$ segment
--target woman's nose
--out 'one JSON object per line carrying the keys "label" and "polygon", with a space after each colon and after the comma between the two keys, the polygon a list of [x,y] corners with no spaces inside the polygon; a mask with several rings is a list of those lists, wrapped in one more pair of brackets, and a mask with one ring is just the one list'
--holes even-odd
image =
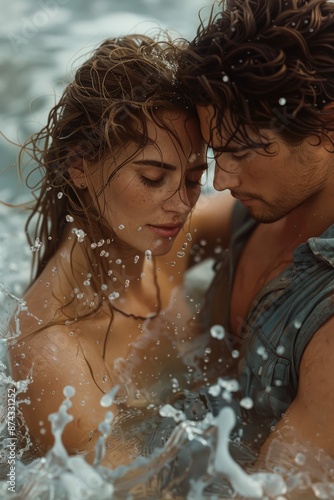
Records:
{"label": "woman's nose", "polygon": [[200,188],[195,190],[193,189],[187,189],[187,188],[184,182],[166,201],[164,205],[165,210],[177,212],[180,214],[185,214],[189,213],[196,203],[199,197],[200,193]]}

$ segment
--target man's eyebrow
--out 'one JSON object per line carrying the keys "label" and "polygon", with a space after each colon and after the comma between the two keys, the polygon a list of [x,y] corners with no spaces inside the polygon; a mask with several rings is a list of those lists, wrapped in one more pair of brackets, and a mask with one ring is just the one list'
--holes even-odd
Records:
{"label": "man's eyebrow", "polygon": [[251,146],[243,146],[237,147],[225,146],[227,147],[222,146],[220,147],[214,147],[210,148],[214,151],[215,151],[223,153],[236,153],[245,151],[251,148],[249,147]]}
{"label": "man's eyebrow", "polygon": [[[163,161],[151,160],[137,160],[139,161],[134,161],[133,163],[141,165],[153,166],[156,167],[171,171],[173,171],[177,170],[177,167],[168,163],[162,162]],[[189,169],[190,171],[207,170],[208,166],[207,163],[202,163],[204,164],[197,165]]]}
{"label": "man's eyebrow", "polygon": [[201,164],[190,168],[189,170],[192,171],[204,171],[208,169],[208,163],[206,162]]}

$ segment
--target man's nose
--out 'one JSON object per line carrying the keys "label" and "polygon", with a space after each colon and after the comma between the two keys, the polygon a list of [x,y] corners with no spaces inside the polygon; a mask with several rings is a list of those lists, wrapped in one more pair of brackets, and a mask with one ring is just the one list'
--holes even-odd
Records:
{"label": "man's nose", "polygon": [[214,188],[218,191],[222,191],[226,189],[234,189],[240,185],[240,179],[238,174],[234,172],[230,172],[222,169],[216,161],[215,170],[213,184]]}

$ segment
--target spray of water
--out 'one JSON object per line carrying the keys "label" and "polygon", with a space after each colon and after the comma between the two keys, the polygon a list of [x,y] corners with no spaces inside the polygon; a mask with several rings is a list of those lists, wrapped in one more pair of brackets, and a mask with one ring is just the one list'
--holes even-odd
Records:
{"label": "spray of water", "polygon": [[[227,404],[215,417],[209,412],[204,412],[198,420],[190,419],[189,415],[197,400],[190,391],[183,390],[183,407],[170,403],[158,407],[158,415],[162,429],[168,423],[173,430],[163,444],[158,439],[153,451],[134,460],[131,464],[110,469],[101,465],[107,448],[108,437],[113,430],[114,416],[109,407],[116,402],[119,387],[115,387],[101,398],[101,406],[106,409],[104,420],[99,425],[100,436],[96,442],[94,463],[89,464],[82,455],[70,456],[62,443],[62,435],[66,426],[72,419],[69,411],[72,405],[71,400],[76,391],[70,385],[64,388],[64,399],[58,411],[49,415],[55,444],[43,458],[29,458],[30,440],[18,426],[16,436],[11,435],[12,423],[8,409],[8,394],[15,394],[15,411],[20,415],[20,405],[29,403],[23,398],[30,380],[14,381],[9,374],[4,347],[11,338],[19,334],[19,323],[10,321],[10,317],[16,317],[25,307],[25,303],[2,288],[2,358],[0,366],[1,403],[0,497],[4,499],[62,499],[66,500],[87,499],[169,499],[174,498],[194,500],[228,498],[256,498],[284,500],[291,494],[300,494],[302,498],[334,498],[334,461],[323,453],[316,453],[307,445],[285,445],[275,440],[269,451],[266,472],[252,472],[236,462],[230,453],[231,433],[235,425],[235,414],[229,403],[238,387],[236,380],[219,379],[208,391],[215,395],[222,394]],[[175,376],[170,383],[169,389],[174,396],[183,387],[180,377]],[[189,363],[196,349],[190,348],[186,358]],[[156,349],[164,348],[163,338],[155,343]],[[159,436],[159,431],[152,430],[153,435]],[[218,340],[215,329],[213,337]],[[143,419],[148,416],[143,411]]]}

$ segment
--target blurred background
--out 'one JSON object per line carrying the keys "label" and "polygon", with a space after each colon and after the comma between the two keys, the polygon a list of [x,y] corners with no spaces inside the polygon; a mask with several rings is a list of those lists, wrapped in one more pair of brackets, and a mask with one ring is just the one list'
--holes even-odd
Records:
{"label": "blurred background", "polygon": [[[203,19],[208,16],[213,0],[11,0],[2,2],[2,24],[0,36],[0,129],[5,138],[0,135],[0,201],[17,203],[29,199],[28,192],[18,178],[15,166],[18,148],[9,142],[23,142],[28,136],[41,128],[45,123],[48,111],[61,94],[69,75],[77,64],[77,59],[89,52],[105,38],[134,32],[143,33],[160,28],[170,30],[175,37],[194,38],[199,22],[199,10]],[[0,282],[12,292],[20,296],[29,276],[31,250],[25,241],[23,212],[0,205]]]}

